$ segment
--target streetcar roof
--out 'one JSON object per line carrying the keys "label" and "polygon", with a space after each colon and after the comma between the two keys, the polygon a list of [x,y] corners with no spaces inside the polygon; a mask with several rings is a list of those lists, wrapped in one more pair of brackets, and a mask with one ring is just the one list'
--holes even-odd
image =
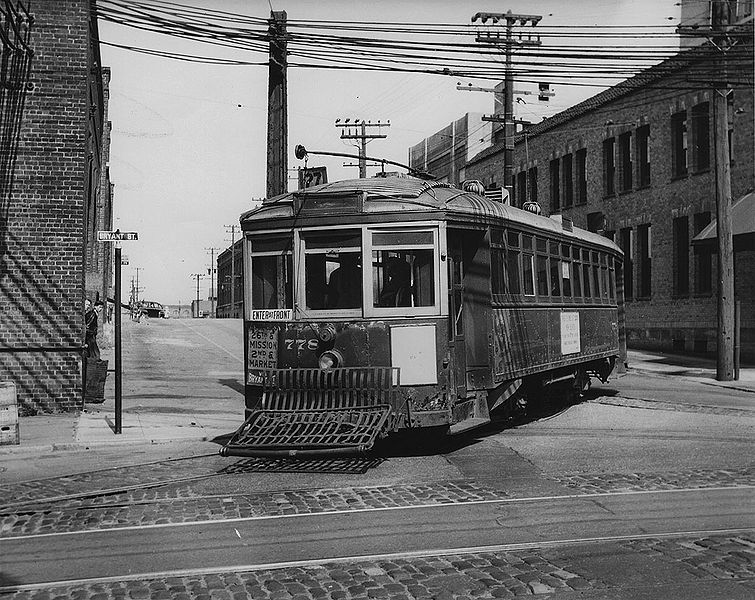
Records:
{"label": "streetcar roof", "polygon": [[517,223],[535,229],[579,239],[620,252],[619,247],[604,236],[575,227],[570,229],[558,218],[546,217],[490,199],[473,192],[464,191],[444,182],[422,180],[409,176],[367,178],[338,181],[284,194],[265,200],[261,206],[243,213],[240,218],[243,230],[257,229],[263,222],[277,223],[281,226],[293,226],[282,221],[296,218],[303,226],[305,218],[331,218],[336,215],[341,223],[346,216],[369,215],[397,215],[389,219],[395,221],[412,216],[432,217],[482,225]]}

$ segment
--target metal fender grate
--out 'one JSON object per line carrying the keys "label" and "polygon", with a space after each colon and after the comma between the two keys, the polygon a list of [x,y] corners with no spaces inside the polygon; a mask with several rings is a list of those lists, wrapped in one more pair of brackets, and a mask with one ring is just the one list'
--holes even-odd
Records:
{"label": "metal fender grate", "polygon": [[279,369],[266,371],[263,376],[263,398],[260,407],[254,410],[220,453],[225,456],[275,456],[300,454],[357,453],[370,449],[383,429],[396,401],[398,389],[398,371],[395,367],[336,369],[326,371],[315,369]]}

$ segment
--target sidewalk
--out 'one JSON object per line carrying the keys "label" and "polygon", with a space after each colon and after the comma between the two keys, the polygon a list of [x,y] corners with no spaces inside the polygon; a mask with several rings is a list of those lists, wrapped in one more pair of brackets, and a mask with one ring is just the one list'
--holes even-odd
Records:
{"label": "sidewalk", "polygon": [[[20,445],[0,445],[0,455],[12,453],[38,453],[56,451],[90,450],[103,446],[122,444],[141,445],[168,444],[174,442],[206,442],[234,432],[243,422],[243,412],[194,413],[190,411],[176,412],[153,411],[148,408],[129,408],[122,415],[122,434],[115,434],[115,419],[114,400],[110,397],[103,405],[86,404],[83,412],[20,417]],[[645,373],[659,376],[676,377],[706,385],[711,385],[755,393],[755,366],[748,365],[740,369],[739,381],[720,382],[715,379],[716,371],[715,361],[706,358],[631,350],[628,353],[629,373]]]}
{"label": "sidewalk", "polygon": [[755,392],[755,365],[744,365],[740,367],[739,379],[735,381],[716,381],[716,359],[696,356],[667,354],[657,352],[634,350],[628,350],[628,372],[645,373],[673,377],[680,377],[686,380],[698,382],[702,384],[728,388],[734,390]]}

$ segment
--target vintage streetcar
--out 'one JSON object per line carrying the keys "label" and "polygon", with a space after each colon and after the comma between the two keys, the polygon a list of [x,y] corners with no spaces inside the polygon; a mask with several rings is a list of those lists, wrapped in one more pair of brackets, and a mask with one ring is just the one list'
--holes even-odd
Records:
{"label": "vintage streetcar", "polygon": [[329,183],[267,199],[261,206],[240,216],[244,239],[244,320],[246,421],[221,451],[223,455],[252,456],[363,452],[371,448],[377,438],[399,431],[455,434],[490,422],[492,411],[512,412],[517,405],[534,401],[554,382],[565,383],[577,393],[587,387],[592,376],[605,382],[617,363],[624,364],[622,250],[606,237],[573,227],[567,219],[549,218],[483,197],[480,184],[464,188],[407,176],[389,176]]}

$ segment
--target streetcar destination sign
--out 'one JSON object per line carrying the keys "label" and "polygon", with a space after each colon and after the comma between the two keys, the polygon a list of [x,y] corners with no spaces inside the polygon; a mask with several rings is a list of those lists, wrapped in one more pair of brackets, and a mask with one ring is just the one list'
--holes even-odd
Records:
{"label": "streetcar destination sign", "polygon": [[110,242],[123,241],[129,241],[138,240],[138,232],[122,232],[117,230],[115,231],[97,231],[97,237],[98,241]]}

